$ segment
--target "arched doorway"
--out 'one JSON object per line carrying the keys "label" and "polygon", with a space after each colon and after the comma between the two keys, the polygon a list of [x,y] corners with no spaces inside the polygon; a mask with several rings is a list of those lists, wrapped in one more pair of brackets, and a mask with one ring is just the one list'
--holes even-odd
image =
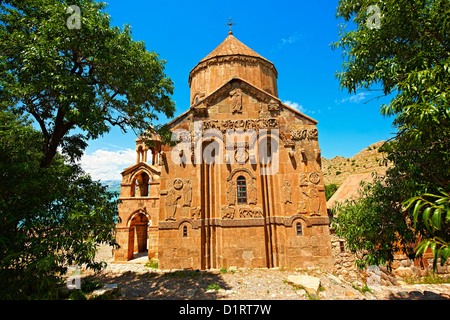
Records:
{"label": "arched doorway", "polygon": [[141,253],[148,253],[148,232],[149,220],[147,216],[141,212],[137,212],[130,220],[129,225],[129,245],[128,249],[129,251],[128,256],[132,258],[140,256]]}

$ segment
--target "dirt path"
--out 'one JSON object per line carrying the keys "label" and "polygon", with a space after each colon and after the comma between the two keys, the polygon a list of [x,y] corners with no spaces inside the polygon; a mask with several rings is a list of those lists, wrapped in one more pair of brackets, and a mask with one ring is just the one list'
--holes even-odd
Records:
{"label": "dirt path", "polygon": [[[111,249],[103,248],[99,251],[98,258],[108,263],[107,268],[99,274],[95,275],[88,271],[84,272],[82,277],[100,280],[103,284],[117,284],[121,293],[117,299],[131,300],[150,299],[154,300],[163,299],[213,300],[306,300],[310,299],[333,300],[388,300],[392,299],[421,300],[436,300],[450,299],[450,284],[426,284],[390,286],[379,286],[363,293],[361,289],[361,284],[351,283],[320,269],[298,270],[272,269],[240,269],[232,270],[186,271],[176,270],[162,271],[146,267],[147,258],[144,256],[127,263],[111,263],[112,259]],[[287,280],[290,275],[298,275],[306,274],[320,279],[320,288],[317,296],[312,296],[302,289],[291,284]]]}

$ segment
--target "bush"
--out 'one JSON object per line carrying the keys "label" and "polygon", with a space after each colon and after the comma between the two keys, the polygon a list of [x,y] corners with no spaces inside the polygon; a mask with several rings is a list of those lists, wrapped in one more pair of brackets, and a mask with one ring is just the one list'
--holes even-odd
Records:
{"label": "bush", "polygon": [[330,185],[325,185],[325,190],[326,200],[328,201],[337,190],[338,188],[336,184],[328,184]]}

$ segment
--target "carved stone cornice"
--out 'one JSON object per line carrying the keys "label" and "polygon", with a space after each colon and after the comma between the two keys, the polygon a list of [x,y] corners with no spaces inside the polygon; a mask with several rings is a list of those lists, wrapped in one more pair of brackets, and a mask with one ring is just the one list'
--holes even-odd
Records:
{"label": "carved stone cornice", "polygon": [[277,71],[273,63],[269,61],[262,58],[243,55],[231,55],[227,56],[218,56],[201,62],[196,65],[191,71],[189,75],[189,86],[191,86],[192,77],[199,71],[208,67],[212,65],[223,63],[235,62],[236,61],[249,63],[260,64],[268,68],[273,71],[276,78],[278,75]]}
{"label": "carved stone cornice", "polygon": [[178,229],[182,223],[186,222],[191,224],[193,229],[199,229],[202,225],[207,226],[230,227],[245,227],[254,226],[275,225],[279,225],[287,227],[292,227],[293,223],[296,219],[300,219],[304,221],[307,227],[322,225],[329,225],[329,220],[328,216],[320,216],[312,217],[301,214],[296,214],[289,217],[280,217],[280,216],[261,218],[253,218],[243,219],[239,218],[235,219],[222,219],[218,218],[208,219],[200,219],[182,218],[175,221],[160,221],[158,225],[158,229],[163,230],[174,229]]}

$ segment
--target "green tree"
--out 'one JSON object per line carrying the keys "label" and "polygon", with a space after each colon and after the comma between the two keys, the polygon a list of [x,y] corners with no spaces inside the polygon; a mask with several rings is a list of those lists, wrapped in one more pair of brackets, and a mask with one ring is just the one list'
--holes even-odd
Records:
{"label": "green tree", "polygon": [[333,184],[325,185],[325,192],[326,200],[328,201],[337,190],[338,188],[336,184],[332,183]]}
{"label": "green tree", "polygon": [[417,253],[421,254],[426,252],[427,248],[431,248],[434,256],[433,266],[433,270],[435,270],[437,266],[437,262],[440,257],[442,266],[450,255],[450,247],[448,237],[445,240],[440,234],[444,225],[450,223],[450,195],[442,190],[439,195],[431,194],[424,194],[420,196],[413,197],[404,202],[407,206],[406,209],[414,205],[413,216],[415,225],[418,221],[420,209],[424,208],[423,213],[423,222],[428,230],[433,236],[432,238],[424,239],[421,241],[417,248]]}
{"label": "green tree", "polygon": [[[163,126],[152,127],[151,123],[162,114],[171,118],[174,113],[174,104],[170,97],[173,92],[173,83],[164,73],[165,61],[159,59],[156,53],[147,51],[143,41],[132,41],[131,26],[126,25],[121,29],[110,25],[110,16],[104,12],[106,4],[88,0],[65,1],[61,0],[5,0],[0,2],[0,107],[13,109],[24,114],[30,114],[35,120],[43,134],[43,150],[40,165],[44,167],[49,166],[59,146],[63,154],[74,160],[79,159],[87,145],[87,140],[96,138],[108,132],[112,126],[118,126],[124,131],[132,129],[138,134],[150,130],[162,130],[162,135],[167,136]],[[69,28],[67,22],[74,13],[66,10],[71,4],[80,7],[80,28]]]}
{"label": "green tree", "polygon": [[117,203],[112,194],[106,191],[106,187],[94,181],[75,164],[66,164],[62,155],[57,154],[49,167],[40,167],[39,163],[42,156],[41,143],[44,138],[41,132],[32,128],[30,121],[11,113],[0,111],[0,299],[58,299],[58,289],[63,283],[62,275],[66,272],[68,266],[74,264],[99,271],[103,264],[94,260],[97,247],[100,243],[114,244],[114,228],[117,216]]}
{"label": "green tree", "polygon": [[[353,93],[362,90],[379,90],[385,95],[394,95],[390,103],[379,108],[382,115],[394,117],[393,124],[399,129],[394,139],[383,147],[394,167],[388,170],[385,178],[377,182],[365,196],[371,199],[363,199],[340,208],[336,220],[338,233],[354,240],[353,251],[364,251],[366,262],[379,263],[391,261],[398,244],[404,242],[403,250],[410,252],[404,239],[411,241],[418,237],[424,239],[442,239],[447,244],[449,240],[449,223],[446,213],[441,214],[441,230],[427,228],[426,219],[416,219],[414,224],[413,206],[408,206],[410,199],[425,194],[439,195],[440,189],[448,193],[450,178],[450,125],[449,121],[450,115],[449,101],[450,93],[450,3],[446,1],[406,1],[370,1],[340,0],[337,10],[337,16],[356,24],[355,30],[347,30],[346,25],[341,28],[339,40],[331,46],[335,49],[341,48],[344,60],[342,72],[336,73],[342,87]],[[373,237],[374,244],[368,248],[364,246],[372,233],[378,229],[379,233],[394,232],[394,238]],[[365,213],[372,217],[359,222],[365,225],[359,225],[344,217]],[[370,5],[377,5],[380,15],[369,9]],[[440,250],[442,243],[435,242],[431,249]],[[377,27],[373,28],[372,22],[374,18],[379,20]],[[365,228],[367,232],[358,234],[360,228]],[[372,216],[373,209],[379,217]],[[385,225],[376,219],[384,219]],[[357,209],[349,207],[356,204]]]}

